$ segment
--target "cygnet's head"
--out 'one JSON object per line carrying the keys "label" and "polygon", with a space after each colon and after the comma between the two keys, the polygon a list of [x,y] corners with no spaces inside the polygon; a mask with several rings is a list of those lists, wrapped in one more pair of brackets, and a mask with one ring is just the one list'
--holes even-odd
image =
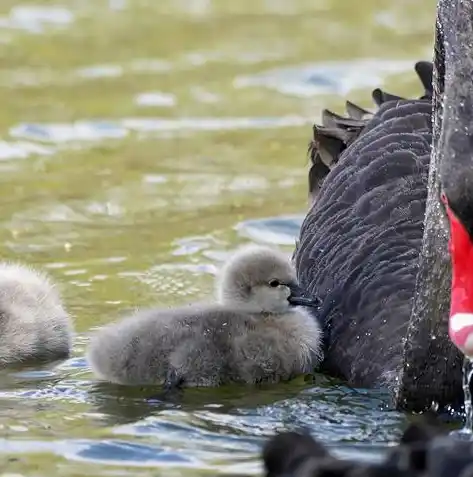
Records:
{"label": "cygnet's head", "polygon": [[217,294],[219,302],[227,305],[238,306],[243,309],[255,312],[284,313],[294,306],[314,306],[318,304],[318,300],[314,300],[303,297],[297,282],[295,270],[288,256],[282,252],[269,247],[254,245],[250,245],[242,248],[232,255],[224,265],[217,279]]}

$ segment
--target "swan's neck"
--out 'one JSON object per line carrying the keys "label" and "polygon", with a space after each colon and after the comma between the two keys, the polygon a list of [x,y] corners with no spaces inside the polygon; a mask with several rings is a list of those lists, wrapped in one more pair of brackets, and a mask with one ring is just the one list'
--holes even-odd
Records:
{"label": "swan's neck", "polygon": [[438,8],[438,43],[441,43],[436,51],[441,60],[435,63],[436,69],[443,66],[443,78],[436,93],[437,100],[443,100],[443,110],[436,111],[437,115],[441,114],[441,129],[440,140],[436,147],[440,152],[440,179],[450,207],[469,233],[473,234],[473,73],[473,2],[460,0],[440,0]]}
{"label": "swan's neck", "polygon": [[[397,405],[413,410],[422,410],[434,404],[441,406],[462,404],[457,400],[461,393],[462,357],[449,339],[449,306],[451,300],[462,303],[457,294],[451,295],[450,259],[447,246],[449,224],[440,200],[441,184],[448,198],[450,207],[466,226],[465,218],[473,218],[473,84],[473,9],[471,1],[453,0],[439,0],[437,10],[436,37],[434,63],[434,109],[433,148],[429,170],[428,192],[422,249],[419,260],[419,268],[413,305],[404,348],[403,360],[397,396]],[[457,234],[454,238],[457,248],[461,237]],[[453,273],[460,274],[461,268],[456,267]],[[458,264],[455,257],[453,266]]]}
{"label": "swan's neck", "polygon": [[473,55],[473,1],[440,0],[438,11],[440,21],[438,25],[442,47],[440,52],[443,57],[444,71],[443,97],[444,103],[441,132],[440,148],[442,152],[440,166],[441,181],[445,195],[444,202],[446,206],[450,228],[450,250],[452,270],[450,305],[449,334],[454,344],[465,354],[473,357],[473,246],[471,238],[473,234]]}
{"label": "swan's neck", "polygon": [[433,153],[430,164],[428,190],[422,247],[420,252],[415,294],[412,300],[412,309],[405,340],[396,398],[396,405],[407,410],[419,412],[429,408],[434,403],[442,406],[451,404],[461,390],[457,386],[459,375],[461,380],[461,361],[455,348],[448,337],[448,317],[450,297],[450,260],[447,249],[448,237],[448,228],[439,198],[438,155]]}

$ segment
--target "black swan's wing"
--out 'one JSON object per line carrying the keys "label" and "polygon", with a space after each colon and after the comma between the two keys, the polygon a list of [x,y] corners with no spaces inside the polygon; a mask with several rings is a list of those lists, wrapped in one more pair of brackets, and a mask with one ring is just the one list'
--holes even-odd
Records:
{"label": "black swan's wing", "polygon": [[403,341],[410,314],[422,237],[432,134],[431,116],[432,63],[420,62],[415,66],[425,90],[420,100],[405,100],[380,90],[373,91],[373,98],[380,109],[373,115],[351,103],[347,103],[348,118],[326,112],[323,116],[323,126],[314,126],[314,139],[310,145],[312,165],[309,177],[309,183],[312,205],[303,223],[294,257],[301,284],[313,295],[320,297],[325,302],[319,313],[324,325],[326,352],[324,370],[347,379],[355,386],[395,385],[401,363]]}
{"label": "black swan's wing", "polygon": [[[346,101],[347,118],[327,110],[322,111],[322,125],[313,125],[313,139],[309,145],[309,151],[311,155],[312,166],[309,172],[309,193],[314,201],[325,178],[338,160],[342,152],[353,142],[357,139],[373,117],[373,113],[349,101]],[[424,88],[424,92],[420,99],[427,99],[431,101],[433,93],[432,85],[433,71],[433,62],[418,61],[415,65],[415,70]],[[372,92],[373,99],[378,107],[389,101],[403,99],[378,88]]]}

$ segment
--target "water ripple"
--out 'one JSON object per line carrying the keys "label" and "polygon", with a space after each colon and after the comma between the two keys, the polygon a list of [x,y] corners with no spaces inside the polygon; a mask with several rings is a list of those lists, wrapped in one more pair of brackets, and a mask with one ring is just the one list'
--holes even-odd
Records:
{"label": "water ripple", "polygon": [[73,453],[69,453],[68,457],[77,460],[91,460],[97,463],[102,463],[120,465],[124,464],[134,466],[162,466],[168,464],[175,464],[193,466],[201,464],[197,459],[192,458],[187,454],[182,454],[165,450],[164,448],[157,446],[114,440],[104,440],[94,443],[84,442],[80,449]]}
{"label": "water ripple", "polygon": [[175,106],[177,102],[176,98],[173,94],[160,92],[147,92],[139,94],[135,98],[135,103],[139,106],[154,107],[158,106],[163,107],[171,107]]}
{"label": "water ripple", "polygon": [[208,249],[223,245],[223,242],[210,235],[203,236],[192,236],[174,240],[174,245],[178,247],[171,254],[175,256],[180,256],[193,255],[201,252]]}
{"label": "water ripple", "polygon": [[302,97],[308,97],[316,95],[332,94],[346,97],[350,91],[361,88],[378,87],[383,84],[384,79],[389,75],[412,70],[413,60],[405,61],[389,61],[377,59],[361,59],[352,61],[317,63],[309,63],[304,65],[274,69],[255,75],[238,76],[234,81],[234,86],[238,88],[257,87],[264,87],[275,90],[284,94]]}
{"label": "water ripple", "polygon": [[74,14],[68,9],[62,6],[30,5],[19,5],[12,8],[7,16],[0,16],[0,28],[20,30],[26,31],[30,33],[42,33],[48,28],[54,27],[57,28],[65,28],[70,26],[75,20]]}
{"label": "water ripple", "polygon": [[55,153],[56,149],[52,147],[48,147],[30,142],[26,141],[20,141],[12,142],[0,141],[0,160],[21,159],[27,158],[33,155],[51,155]]}
{"label": "water ripple", "polygon": [[304,216],[299,215],[293,216],[285,216],[250,220],[238,223],[235,227],[239,234],[243,236],[259,242],[282,245],[294,245],[295,241],[299,234],[299,232]]}
{"label": "water ripple", "polygon": [[311,123],[313,119],[295,115],[290,115],[279,117],[203,117],[170,119],[158,118],[127,118],[117,121],[108,120],[100,121],[78,121],[71,124],[52,123],[46,124],[36,123],[24,123],[10,128],[9,133],[11,137],[61,144],[77,141],[96,141],[108,139],[118,139],[126,137],[131,132],[149,133],[172,132],[226,131],[248,129],[271,129],[276,128],[299,127]]}
{"label": "water ripple", "polygon": [[49,124],[45,125],[39,124],[21,124],[10,129],[10,136],[17,138],[26,138],[39,141],[58,143],[64,143],[74,141],[94,141],[115,138],[124,138],[129,132],[118,124],[112,122],[100,121],[88,122],[90,121],[79,121],[72,124]]}

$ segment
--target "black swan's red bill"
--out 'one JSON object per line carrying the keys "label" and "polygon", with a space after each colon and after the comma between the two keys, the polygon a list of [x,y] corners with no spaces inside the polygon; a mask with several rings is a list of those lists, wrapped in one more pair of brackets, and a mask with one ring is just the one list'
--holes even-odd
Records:
{"label": "black swan's red bill", "polygon": [[445,204],[450,226],[450,233],[449,248],[452,264],[452,277],[450,310],[449,327],[449,335],[453,343],[468,357],[473,357],[473,243],[467,231],[451,209],[448,204],[447,198],[442,194],[442,200]]}

